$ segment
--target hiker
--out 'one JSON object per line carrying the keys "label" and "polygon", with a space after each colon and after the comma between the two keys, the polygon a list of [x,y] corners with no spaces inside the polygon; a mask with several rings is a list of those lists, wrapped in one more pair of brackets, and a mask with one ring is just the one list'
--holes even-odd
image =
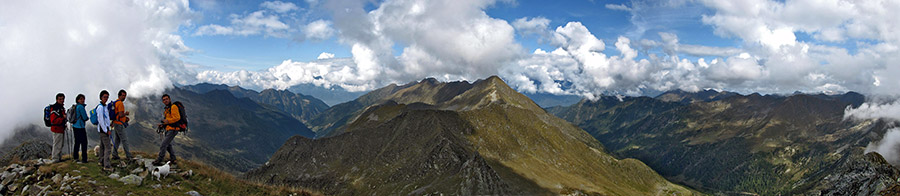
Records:
{"label": "hiker", "polygon": [[109,97],[109,93],[105,90],[100,92],[100,103],[95,108],[93,113],[97,116],[99,137],[100,143],[100,148],[99,152],[100,158],[99,164],[103,166],[105,171],[112,171],[110,160],[110,155],[112,152],[110,141],[110,129],[111,121],[107,107],[106,103]]}
{"label": "hiker", "polygon": [[87,139],[85,127],[85,121],[90,120],[85,110],[85,96],[82,94],[78,94],[76,97],[76,104],[74,110],[74,117],[73,117],[75,121],[72,125],[74,136],[74,146],[72,156],[75,161],[78,162],[79,152],[79,147],[81,151],[81,163],[87,163]]}
{"label": "hiker", "polygon": [[52,138],[53,142],[52,144],[51,159],[55,162],[60,162],[62,154],[63,144],[65,137],[64,132],[65,134],[67,120],[66,115],[64,103],[65,99],[65,95],[62,93],[58,93],[56,96],[56,103],[50,106],[50,123],[49,125],[53,134]]}
{"label": "hiker", "polygon": [[109,115],[113,123],[112,125],[114,132],[115,139],[113,143],[112,152],[112,160],[119,160],[118,151],[120,144],[125,153],[127,161],[128,160],[134,159],[129,149],[127,141],[127,135],[125,129],[128,127],[129,117],[126,116],[130,114],[130,112],[125,110],[124,102],[125,102],[127,94],[125,90],[118,91],[118,96],[117,100],[111,103],[114,110],[109,112],[116,115]]}
{"label": "hiker", "polygon": [[160,147],[160,151],[156,160],[152,163],[157,166],[165,164],[163,160],[165,156],[166,152],[168,152],[170,157],[169,161],[173,164],[176,164],[176,157],[174,152],[173,145],[174,139],[178,133],[182,128],[181,123],[183,123],[181,115],[179,111],[179,106],[172,103],[170,98],[168,94],[164,94],[161,98],[162,98],[162,102],[165,106],[164,111],[164,117],[158,127],[165,129],[165,136],[162,142]]}

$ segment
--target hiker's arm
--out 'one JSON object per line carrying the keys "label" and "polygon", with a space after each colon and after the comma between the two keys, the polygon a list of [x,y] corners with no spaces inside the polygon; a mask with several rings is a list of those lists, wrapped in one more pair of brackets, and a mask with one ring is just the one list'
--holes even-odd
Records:
{"label": "hiker's arm", "polygon": [[85,121],[89,120],[89,118],[84,107],[79,105],[77,109],[77,114],[80,118],[79,119],[83,120],[81,121]]}
{"label": "hiker's arm", "polygon": [[174,123],[180,120],[181,116],[180,117],[179,109],[177,105],[172,105],[170,109],[170,115],[166,117],[164,124],[169,124]]}

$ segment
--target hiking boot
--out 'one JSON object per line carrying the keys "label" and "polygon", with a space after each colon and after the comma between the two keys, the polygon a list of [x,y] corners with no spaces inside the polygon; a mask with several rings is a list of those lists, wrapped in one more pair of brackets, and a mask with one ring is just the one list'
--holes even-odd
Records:
{"label": "hiking boot", "polygon": [[112,157],[111,160],[118,160],[121,158],[119,157],[115,156],[117,157]]}
{"label": "hiking boot", "polygon": [[178,164],[176,160],[170,160],[169,163],[170,161],[170,165],[177,165]]}
{"label": "hiking boot", "polygon": [[165,163],[158,161],[154,161],[153,160],[152,165],[157,166],[161,166],[165,164]]}

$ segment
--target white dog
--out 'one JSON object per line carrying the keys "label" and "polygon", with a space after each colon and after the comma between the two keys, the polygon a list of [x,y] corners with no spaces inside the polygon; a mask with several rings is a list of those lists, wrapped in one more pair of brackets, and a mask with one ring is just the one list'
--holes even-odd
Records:
{"label": "white dog", "polygon": [[99,151],[100,149],[100,145],[97,145],[97,147],[96,145],[94,149],[93,147],[94,153],[95,151],[95,156],[99,157],[100,155]]}
{"label": "white dog", "polygon": [[155,176],[158,181],[160,181],[161,178],[165,177],[169,174],[170,170],[170,166],[169,163],[171,162],[167,162],[165,165],[154,168],[152,172],[152,175]]}

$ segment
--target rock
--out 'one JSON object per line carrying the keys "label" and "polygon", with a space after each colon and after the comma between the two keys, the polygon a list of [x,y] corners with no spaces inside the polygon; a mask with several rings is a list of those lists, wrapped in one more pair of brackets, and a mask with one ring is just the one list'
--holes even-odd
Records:
{"label": "rock", "polygon": [[810,192],[811,194],[828,195],[874,195],[891,186],[891,184],[897,183],[896,179],[900,176],[900,171],[891,165],[879,154],[875,152],[870,152],[862,156],[856,155],[852,155],[849,161],[843,164],[841,169],[837,170],[838,172],[830,174],[824,178],[818,187]]}
{"label": "rock", "polygon": [[145,170],[142,168],[137,168],[135,169],[130,172],[131,174],[135,174],[143,172]]}
{"label": "rock", "polygon": [[4,185],[8,185],[14,181],[15,181],[18,176],[18,173],[14,173],[6,171],[2,172],[4,173],[0,173],[0,178],[2,178],[2,182],[0,182],[0,184]]}
{"label": "rock", "polygon": [[109,175],[109,178],[115,179],[119,179],[121,177],[117,174],[119,173],[113,173]]}
{"label": "rock", "polygon": [[125,184],[141,185],[143,178],[133,174],[129,174],[131,175],[128,175],[119,179],[119,181],[124,183]]}
{"label": "rock", "polygon": [[50,164],[54,163],[53,162],[52,160],[43,158],[39,158],[38,160],[37,158],[37,163],[34,165],[38,166]]}
{"label": "rock", "polygon": [[61,174],[57,174],[55,175],[50,179],[56,184],[60,184],[63,179],[62,175]]}
{"label": "rock", "polygon": [[68,191],[72,190],[71,186],[67,185],[66,185],[62,187],[61,186],[60,191]]}
{"label": "rock", "polygon": [[81,171],[79,170],[72,170],[72,172],[81,173]]}
{"label": "rock", "polygon": [[196,191],[190,191],[185,193],[186,194],[192,196],[203,196],[203,195]]}
{"label": "rock", "polygon": [[18,173],[15,173],[7,171],[2,171],[4,172],[0,173],[0,181],[4,182],[1,184],[5,185],[9,184],[7,179],[15,178],[17,174]]}
{"label": "rock", "polygon": [[92,184],[96,184],[96,181],[92,180],[89,180],[88,183]]}
{"label": "rock", "polygon": [[151,186],[152,188],[157,189],[161,188],[161,185],[159,184],[155,184]]}
{"label": "rock", "polygon": [[50,153],[52,146],[44,141],[36,140],[30,140],[32,141],[27,141],[21,144],[5,154],[0,160],[0,165],[5,165],[14,159],[23,160],[34,160],[34,159],[50,157]]}
{"label": "rock", "polygon": [[32,174],[33,174],[36,169],[37,168],[33,167],[29,166],[30,167],[24,167],[22,171],[19,173],[23,176],[26,176]]}

